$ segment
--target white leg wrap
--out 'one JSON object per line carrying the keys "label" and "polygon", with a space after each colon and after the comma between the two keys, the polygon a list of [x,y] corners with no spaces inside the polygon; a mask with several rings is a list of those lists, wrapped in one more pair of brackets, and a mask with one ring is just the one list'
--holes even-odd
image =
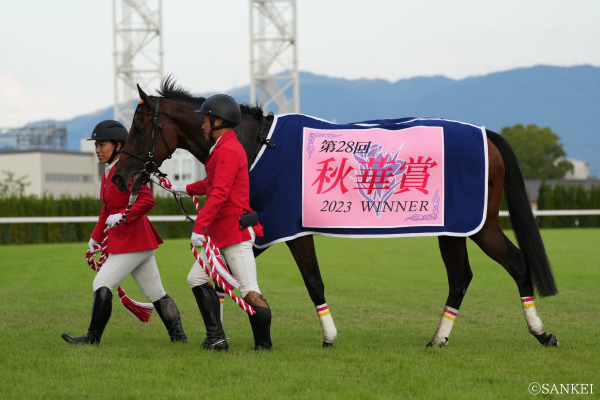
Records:
{"label": "white leg wrap", "polygon": [[529,332],[534,335],[540,335],[545,332],[543,324],[537,313],[533,297],[522,297],[521,300],[525,315],[528,327]]}
{"label": "white leg wrap", "polygon": [[322,327],[323,333],[323,338],[324,342],[333,344],[337,338],[337,330],[334,323],[330,312],[328,308],[327,303],[325,303],[316,307],[320,322]]}
{"label": "white leg wrap", "polygon": [[431,341],[432,344],[439,347],[446,346],[448,343],[448,339],[456,317],[458,310],[452,308],[448,306],[446,306],[440,320],[439,324],[435,333]]}

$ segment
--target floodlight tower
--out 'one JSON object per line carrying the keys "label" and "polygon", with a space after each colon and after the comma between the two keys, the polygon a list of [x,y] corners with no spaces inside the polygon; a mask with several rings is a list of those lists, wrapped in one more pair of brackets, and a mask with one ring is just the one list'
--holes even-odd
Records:
{"label": "floodlight tower", "polygon": [[147,91],[153,87],[158,87],[163,75],[162,22],[162,0],[113,0],[114,52],[114,119],[121,121],[129,130],[135,109],[134,99],[138,97],[136,83]]}
{"label": "floodlight tower", "polygon": [[297,63],[296,16],[296,0],[249,0],[250,6],[250,68],[251,72],[250,89],[250,101],[258,101],[265,108],[274,103],[278,108],[278,114],[300,112],[299,97],[299,77]]}

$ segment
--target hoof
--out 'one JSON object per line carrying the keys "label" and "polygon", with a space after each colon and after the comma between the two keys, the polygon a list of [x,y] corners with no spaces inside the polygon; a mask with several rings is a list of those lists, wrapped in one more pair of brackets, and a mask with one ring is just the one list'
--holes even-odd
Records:
{"label": "hoof", "polygon": [[333,343],[329,343],[325,341],[323,341],[323,343],[322,347],[325,348],[333,347]]}
{"label": "hoof", "polygon": [[429,347],[440,347],[440,348],[448,345],[448,337],[444,337],[444,342],[439,343],[435,343],[434,344],[433,339],[426,345],[427,349]]}
{"label": "hoof", "polygon": [[546,347],[558,347],[559,345],[558,339],[557,339],[555,335],[551,334],[549,334],[547,342],[543,345]]}
{"label": "hoof", "polygon": [[539,335],[534,335],[539,342],[545,347],[558,347],[559,345],[558,340],[555,335],[543,333]]}

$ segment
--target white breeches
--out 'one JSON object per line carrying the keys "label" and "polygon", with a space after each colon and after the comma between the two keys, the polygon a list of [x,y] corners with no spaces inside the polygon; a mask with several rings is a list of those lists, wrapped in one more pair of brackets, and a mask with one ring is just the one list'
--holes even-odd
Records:
{"label": "white breeches", "polygon": [[130,275],[148,300],[155,302],[166,295],[161,280],[158,268],[154,256],[155,250],[148,250],[144,251],[116,254],[110,254],[96,276],[93,283],[93,288],[94,292],[101,287],[105,286],[112,290]]}
{"label": "white breeches", "polygon": [[[225,259],[232,273],[242,284],[239,289],[240,295],[242,299],[251,291],[261,293],[258,287],[256,265],[253,250],[253,243],[255,239],[255,234],[253,228],[248,227],[251,236],[250,240],[239,243],[220,249],[222,255]],[[196,260],[187,278],[188,283],[192,288],[209,282],[209,277]],[[200,256],[205,265],[209,266],[205,250],[201,249]]]}

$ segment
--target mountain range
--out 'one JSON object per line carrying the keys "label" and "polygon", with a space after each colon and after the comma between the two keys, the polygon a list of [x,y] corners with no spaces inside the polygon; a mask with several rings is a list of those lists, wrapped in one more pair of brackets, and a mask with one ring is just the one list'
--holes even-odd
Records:
{"label": "mountain range", "polygon": [[[592,174],[600,176],[600,128],[596,124],[596,117],[600,115],[600,67],[584,65],[572,67],[540,66],[516,69],[457,80],[439,76],[404,79],[394,82],[377,79],[365,79],[351,80],[318,75],[307,72],[300,72],[301,113],[341,123],[354,122],[366,120],[415,116],[431,116],[474,123],[498,132],[505,126],[535,124],[549,127],[560,136],[568,157],[589,162]],[[81,138],[88,137],[95,124],[101,120],[114,118],[111,106],[91,114],[80,116],[64,122],[67,126],[69,150],[79,150]],[[248,102],[250,89],[246,86],[227,92],[241,102]],[[201,88],[187,87],[193,92],[202,93]],[[177,82],[185,87],[186,82]],[[149,93],[151,88],[143,88]]]}

